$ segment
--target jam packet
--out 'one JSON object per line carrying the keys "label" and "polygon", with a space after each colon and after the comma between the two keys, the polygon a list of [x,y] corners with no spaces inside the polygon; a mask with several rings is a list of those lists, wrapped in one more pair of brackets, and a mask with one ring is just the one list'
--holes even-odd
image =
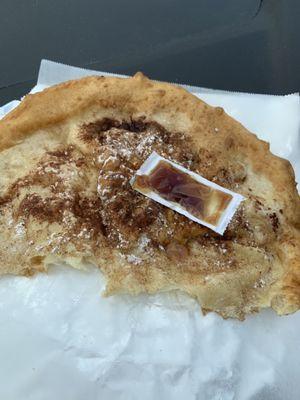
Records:
{"label": "jam packet", "polygon": [[195,222],[205,226],[222,235],[239,205],[245,198],[241,195],[218,185],[206,179],[200,175],[158,155],[154,151],[141,166],[134,177],[131,178],[130,182],[133,188],[142,194],[163,205],[185,216]]}

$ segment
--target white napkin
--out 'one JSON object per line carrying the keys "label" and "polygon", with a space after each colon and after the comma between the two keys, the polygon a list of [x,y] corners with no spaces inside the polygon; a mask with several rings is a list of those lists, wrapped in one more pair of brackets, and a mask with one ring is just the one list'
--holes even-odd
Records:
{"label": "white napkin", "polygon": [[[258,400],[299,399],[300,313],[280,318],[269,310],[250,316],[243,322],[222,319],[213,313],[203,317],[196,302],[183,294],[173,293],[139,297],[119,296],[101,299],[100,294],[105,284],[100,272],[92,267],[87,273],[60,266],[51,268],[48,274],[40,274],[32,278],[6,276],[0,279],[0,399],[11,400],[19,399],[42,400],[131,399],[152,399],[243,400],[249,399]],[[270,141],[273,152],[290,160],[299,176],[299,131],[300,119],[298,95],[274,96],[224,92],[192,87],[187,87],[208,103],[224,107],[226,111],[263,139]],[[35,91],[62,81],[92,74],[105,74],[101,72],[89,71],[43,60],[41,66]],[[3,115],[17,103],[13,102],[0,108]]]}

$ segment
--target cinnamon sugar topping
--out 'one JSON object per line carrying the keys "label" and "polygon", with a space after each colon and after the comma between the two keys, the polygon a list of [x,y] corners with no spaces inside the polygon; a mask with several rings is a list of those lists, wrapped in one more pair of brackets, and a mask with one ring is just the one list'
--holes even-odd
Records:
{"label": "cinnamon sugar topping", "polygon": [[[125,258],[126,262],[137,265],[151,260],[154,250],[163,251],[168,258],[176,258],[184,260],[189,252],[189,242],[206,234],[214,241],[216,237],[207,228],[199,225],[136,192],[131,186],[129,181],[141,165],[153,151],[187,168],[206,174],[206,158],[194,152],[192,140],[180,132],[169,132],[156,122],[148,122],[142,119],[129,121],[120,121],[104,118],[105,119],[80,126],[78,135],[92,151],[87,155],[83,155],[78,149],[68,145],[62,146],[53,151],[49,151],[30,173],[14,182],[0,198],[0,213],[5,209],[14,210],[12,227],[17,235],[25,234],[28,221],[34,219],[39,223],[58,226],[56,233],[41,244],[36,244],[36,251],[42,251],[46,246],[51,252],[60,253],[66,252],[69,245],[75,250],[84,248],[88,253],[98,251],[99,245],[118,250]],[[272,215],[269,220],[273,227],[277,227],[277,219]],[[228,234],[236,235],[229,226]]]}

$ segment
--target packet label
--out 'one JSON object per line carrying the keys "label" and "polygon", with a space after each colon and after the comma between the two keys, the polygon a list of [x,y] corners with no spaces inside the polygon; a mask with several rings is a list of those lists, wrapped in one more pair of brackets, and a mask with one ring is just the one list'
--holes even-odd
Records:
{"label": "packet label", "polygon": [[143,164],[130,181],[133,188],[142,194],[202,225],[207,227],[222,235],[239,205],[245,199],[243,196],[206,179],[200,175],[158,155],[154,151]]}

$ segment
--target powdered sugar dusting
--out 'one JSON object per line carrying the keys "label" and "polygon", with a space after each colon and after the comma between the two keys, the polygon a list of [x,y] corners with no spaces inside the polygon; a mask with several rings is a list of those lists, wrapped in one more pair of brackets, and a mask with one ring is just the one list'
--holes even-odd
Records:
{"label": "powdered sugar dusting", "polygon": [[15,226],[15,233],[17,237],[23,237],[25,235],[26,231],[25,225],[24,221],[22,221],[18,223]]}
{"label": "powdered sugar dusting", "polygon": [[132,264],[137,265],[141,264],[142,263],[142,259],[132,254],[130,254],[126,256],[127,261]]}

